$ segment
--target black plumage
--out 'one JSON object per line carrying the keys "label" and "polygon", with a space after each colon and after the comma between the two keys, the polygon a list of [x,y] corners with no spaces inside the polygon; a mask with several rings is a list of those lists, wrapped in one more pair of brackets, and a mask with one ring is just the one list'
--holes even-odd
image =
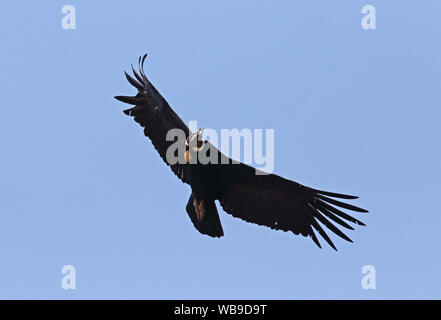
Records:
{"label": "black plumage", "polygon": [[[132,67],[134,78],[125,72],[127,80],[139,91],[135,97],[116,96],[115,99],[135,106],[124,111],[143,127],[145,135],[149,137],[160,156],[182,182],[189,184],[192,190],[186,209],[189,216],[197,230],[212,237],[223,237],[223,230],[215,203],[217,199],[225,212],[246,221],[278,230],[288,231],[305,236],[310,236],[317,246],[321,247],[314,230],[318,232],[332,248],[337,249],[321,225],[347,241],[353,242],[335,224],[350,230],[354,228],[346,222],[365,226],[362,222],[345,213],[342,209],[363,213],[368,211],[335,199],[353,200],[358,197],[314,189],[272,174],[256,175],[255,169],[243,163],[236,163],[216,149],[213,145],[206,141],[204,143],[205,152],[217,152],[218,162],[205,164],[198,163],[192,164],[183,162],[171,163],[167,160],[167,150],[177,140],[169,141],[165,138],[171,129],[181,129],[186,139],[199,136],[191,133],[189,129],[150,82],[144,72],[143,67],[147,54],[139,60],[139,73]],[[186,146],[184,147],[191,152],[196,152]]]}

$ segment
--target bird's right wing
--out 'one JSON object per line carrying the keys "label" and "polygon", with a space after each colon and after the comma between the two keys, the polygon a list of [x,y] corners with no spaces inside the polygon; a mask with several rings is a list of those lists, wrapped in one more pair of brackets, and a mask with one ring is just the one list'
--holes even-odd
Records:
{"label": "bird's right wing", "polygon": [[[114,97],[118,100],[135,106],[124,111],[125,114],[133,117],[135,121],[141,125],[144,129],[144,134],[148,137],[163,160],[182,181],[188,183],[190,178],[188,173],[188,169],[185,164],[177,163],[170,164],[167,158],[167,150],[177,139],[168,142],[166,138],[168,132],[173,129],[180,129],[187,139],[189,135],[189,129],[147,78],[143,69],[144,62],[147,55],[143,55],[143,59],[139,58],[139,73],[132,68],[133,73],[136,79],[125,72],[128,82],[138,89],[137,95],[133,97],[123,96]],[[181,143],[185,143],[185,140]]]}

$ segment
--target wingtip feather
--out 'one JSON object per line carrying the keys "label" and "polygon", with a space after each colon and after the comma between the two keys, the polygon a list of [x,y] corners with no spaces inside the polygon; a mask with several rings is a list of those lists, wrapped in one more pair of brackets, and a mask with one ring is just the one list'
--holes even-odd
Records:
{"label": "wingtip feather", "polygon": [[119,101],[129,104],[134,105],[139,104],[141,102],[139,98],[135,96],[136,97],[124,96],[115,96],[114,98]]}
{"label": "wingtip feather", "polygon": [[127,80],[128,80],[128,82],[139,90],[142,90],[143,89],[143,85],[136,80],[126,72],[124,72]]}

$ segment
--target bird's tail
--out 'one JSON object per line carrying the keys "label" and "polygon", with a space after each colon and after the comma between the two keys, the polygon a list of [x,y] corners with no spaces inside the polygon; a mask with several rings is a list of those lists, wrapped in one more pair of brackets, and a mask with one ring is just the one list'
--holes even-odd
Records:
{"label": "bird's tail", "polygon": [[187,205],[186,210],[189,216],[195,227],[200,233],[208,235],[212,237],[220,237],[224,236],[222,227],[217,210],[214,200],[209,200],[202,198],[196,194],[192,193],[190,197]]}

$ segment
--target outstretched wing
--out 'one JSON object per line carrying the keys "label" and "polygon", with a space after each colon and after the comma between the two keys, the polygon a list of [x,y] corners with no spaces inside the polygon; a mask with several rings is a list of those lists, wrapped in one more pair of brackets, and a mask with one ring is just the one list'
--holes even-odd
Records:
{"label": "outstretched wing", "polygon": [[320,224],[322,224],[331,231],[349,242],[353,241],[334,225],[337,224],[352,231],[353,227],[345,221],[364,226],[362,222],[343,212],[340,208],[363,213],[368,211],[332,198],[349,199],[354,199],[358,197],[313,189],[273,174],[265,175],[256,175],[255,169],[244,164],[220,165],[222,179],[222,189],[219,200],[221,205],[226,212],[245,221],[262,225],[278,230],[288,231],[305,236],[310,236],[317,246],[322,247],[313,230],[318,232],[333,249],[337,250],[334,244]]}
{"label": "outstretched wing", "polygon": [[123,96],[114,97],[118,100],[135,106],[124,111],[125,114],[133,117],[135,121],[141,125],[144,129],[144,134],[149,138],[163,160],[182,181],[188,183],[189,176],[185,165],[177,163],[171,165],[167,160],[166,156],[167,150],[176,140],[172,141],[167,141],[166,137],[168,132],[173,129],[180,129],[185,135],[186,139],[189,135],[189,129],[168,104],[167,102],[150,82],[145,75],[143,68],[144,62],[147,54],[139,58],[139,73],[132,67],[134,78],[125,72],[126,77],[130,84],[138,89],[137,95],[133,97]]}

